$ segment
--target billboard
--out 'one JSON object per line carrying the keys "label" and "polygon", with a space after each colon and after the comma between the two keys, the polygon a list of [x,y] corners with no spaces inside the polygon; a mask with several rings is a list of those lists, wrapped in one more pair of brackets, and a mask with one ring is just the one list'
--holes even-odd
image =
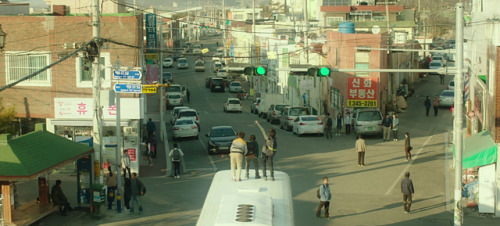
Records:
{"label": "billboard", "polygon": [[369,77],[348,77],[347,92],[348,92],[347,99],[347,107],[377,107],[377,102],[378,96],[377,98],[378,88],[378,82],[377,78]]}

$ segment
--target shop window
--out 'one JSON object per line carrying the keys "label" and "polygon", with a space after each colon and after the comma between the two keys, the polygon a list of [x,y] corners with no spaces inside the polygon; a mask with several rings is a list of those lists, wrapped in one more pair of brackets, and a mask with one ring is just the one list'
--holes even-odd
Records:
{"label": "shop window", "polygon": [[[9,51],[5,53],[6,77],[6,83],[10,84],[19,80],[42,69],[50,64],[50,53],[46,51],[41,51],[37,52],[33,51]],[[23,86],[51,86],[51,69],[48,69],[31,78],[18,84],[18,85]]]}
{"label": "shop window", "polygon": [[[92,88],[92,62],[84,60],[84,57],[76,57],[76,83],[77,87],[82,88]],[[109,86],[111,78],[111,68],[108,66],[111,65],[110,60],[110,53],[101,53],[101,56],[99,62],[101,64],[100,73],[101,78],[105,81],[102,85],[105,87]]]}

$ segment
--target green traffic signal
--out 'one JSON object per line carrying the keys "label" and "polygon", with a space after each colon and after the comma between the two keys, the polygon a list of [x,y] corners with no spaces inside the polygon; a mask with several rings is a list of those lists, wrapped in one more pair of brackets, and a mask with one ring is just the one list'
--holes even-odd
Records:
{"label": "green traffic signal", "polygon": [[266,73],[266,68],[262,66],[260,66],[255,69],[257,75],[265,75]]}
{"label": "green traffic signal", "polygon": [[321,77],[326,77],[330,75],[330,69],[326,67],[323,67],[319,69],[318,74]]}

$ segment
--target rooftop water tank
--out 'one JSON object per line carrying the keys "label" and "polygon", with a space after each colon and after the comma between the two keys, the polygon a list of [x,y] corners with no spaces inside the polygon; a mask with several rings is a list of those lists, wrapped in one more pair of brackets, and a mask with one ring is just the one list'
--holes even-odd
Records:
{"label": "rooftop water tank", "polygon": [[339,24],[339,32],[342,33],[352,34],[355,33],[355,24],[353,22],[349,21],[344,21],[340,23]]}

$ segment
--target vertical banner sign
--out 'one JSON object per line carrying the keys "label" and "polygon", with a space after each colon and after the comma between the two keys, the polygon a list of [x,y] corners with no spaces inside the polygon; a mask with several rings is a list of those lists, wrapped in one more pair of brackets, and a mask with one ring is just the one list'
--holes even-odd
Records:
{"label": "vertical banner sign", "polygon": [[377,95],[378,91],[377,84],[377,78],[367,77],[348,77],[348,85],[347,89],[348,93],[347,102],[347,107],[377,107]]}
{"label": "vertical banner sign", "polygon": [[156,52],[157,45],[157,41],[156,24],[157,26],[156,19],[156,15],[154,14],[146,14],[146,44],[147,52],[151,53]]}

